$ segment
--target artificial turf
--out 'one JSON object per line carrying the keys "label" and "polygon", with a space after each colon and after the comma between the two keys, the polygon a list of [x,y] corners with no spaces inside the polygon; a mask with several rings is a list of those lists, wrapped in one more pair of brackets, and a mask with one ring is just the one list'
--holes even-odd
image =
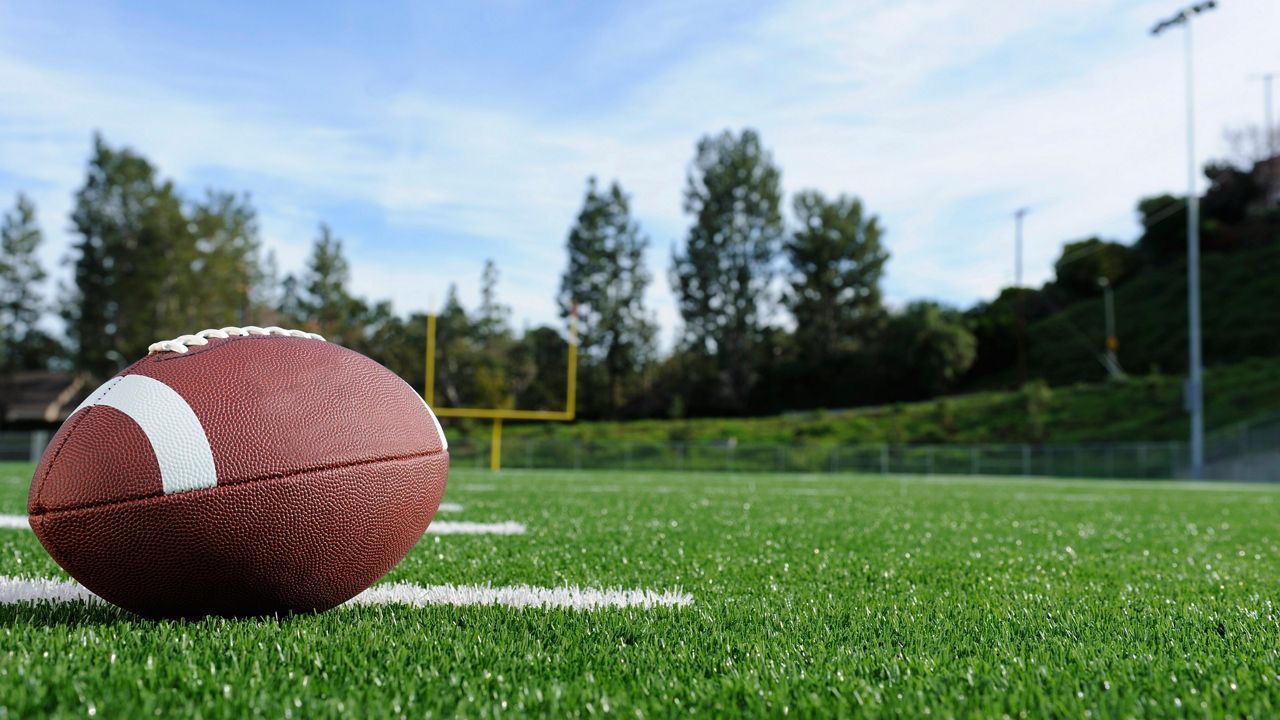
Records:
{"label": "artificial turf", "polygon": [[[428,536],[387,579],[423,583],[684,589],[695,597],[691,607],[586,611],[468,607],[365,607],[274,619],[150,622],[103,605],[0,605],[0,716],[243,717],[570,715],[670,716],[680,714],[1101,717],[1186,715],[1275,717],[1280,706],[1280,487],[833,475],[630,474],[602,472],[452,473],[446,499],[464,506],[452,519],[523,522],[529,533],[516,536]],[[0,575],[65,578],[29,531],[0,529]],[[22,513],[31,465],[0,465],[0,513]]]}

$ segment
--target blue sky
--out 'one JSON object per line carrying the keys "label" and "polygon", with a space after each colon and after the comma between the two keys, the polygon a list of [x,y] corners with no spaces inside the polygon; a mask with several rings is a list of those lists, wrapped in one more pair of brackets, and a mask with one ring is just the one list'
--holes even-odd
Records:
{"label": "blue sky", "polygon": [[[679,196],[697,137],[726,128],[757,127],[781,168],[787,193],[806,188],[858,194],[884,221],[892,254],[885,288],[893,304],[924,296],[966,306],[1012,281],[1012,210],[1028,204],[1026,278],[1043,282],[1063,241],[1096,233],[1127,240],[1137,234],[1132,208],[1139,195],[1185,187],[1180,37],[1150,38],[1148,28],[1180,2],[1103,0],[854,2],[456,3],[16,3],[0,0],[0,203],[22,190],[35,198],[47,236],[46,263],[62,278],[71,195],[81,181],[93,131],[143,152],[191,195],[210,187],[250,192],[261,214],[263,238],[287,271],[300,268],[319,222],[327,221],[347,244],[357,291],[391,299],[401,311],[438,305],[451,281],[473,305],[483,259],[495,257],[502,273],[500,292],[520,323],[552,321],[565,237],[589,175],[619,180],[633,196],[634,212],[653,241],[649,259],[655,282],[648,299],[669,337],[679,320],[666,279],[670,253],[687,226]],[[1220,9],[1196,21],[1201,157],[1224,155],[1223,129],[1261,121],[1261,87],[1249,74],[1280,69],[1280,4],[1269,0],[1222,0]]]}

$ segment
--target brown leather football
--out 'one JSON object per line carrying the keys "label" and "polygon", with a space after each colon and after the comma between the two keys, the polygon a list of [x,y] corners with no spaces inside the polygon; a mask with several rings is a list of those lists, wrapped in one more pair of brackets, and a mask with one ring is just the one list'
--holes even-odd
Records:
{"label": "brown leather football", "polygon": [[152,345],[151,353],[98,388],[59,429],[37,467],[27,502],[31,526],[54,559],[71,575],[100,597],[146,617],[234,616],[328,609],[350,599],[387,573],[419,541],[439,506],[448,473],[447,443],[434,415],[412,388],[388,370],[360,354],[299,331],[252,327],[211,330]]}

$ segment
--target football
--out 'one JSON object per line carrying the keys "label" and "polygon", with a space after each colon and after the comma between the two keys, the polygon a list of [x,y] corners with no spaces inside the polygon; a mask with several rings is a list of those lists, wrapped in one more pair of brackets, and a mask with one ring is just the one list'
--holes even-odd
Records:
{"label": "football", "polygon": [[77,408],[52,439],[36,469],[28,499],[29,522],[47,551],[70,575],[103,599],[147,617],[237,616],[325,610],[350,599],[387,573],[419,541],[439,506],[448,473],[447,441],[433,412],[407,383],[369,358],[309,333],[278,328],[235,327],[203,332],[153,344],[148,355],[100,386]]}

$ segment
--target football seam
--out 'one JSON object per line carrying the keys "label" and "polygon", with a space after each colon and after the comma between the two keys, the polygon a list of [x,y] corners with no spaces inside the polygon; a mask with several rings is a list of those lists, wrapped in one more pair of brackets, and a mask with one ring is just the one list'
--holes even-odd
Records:
{"label": "football seam", "polygon": [[315,466],[302,469],[265,475],[240,481],[176,493],[164,493],[142,497],[102,502],[44,511],[30,514],[31,518],[42,518],[77,512],[129,505],[129,504],[173,496],[212,492],[220,489],[290,478],[320,471],[342,469],[382,463],[424,458],[440,455],[447,455],[447,451],[441,449],[431,451]]}

